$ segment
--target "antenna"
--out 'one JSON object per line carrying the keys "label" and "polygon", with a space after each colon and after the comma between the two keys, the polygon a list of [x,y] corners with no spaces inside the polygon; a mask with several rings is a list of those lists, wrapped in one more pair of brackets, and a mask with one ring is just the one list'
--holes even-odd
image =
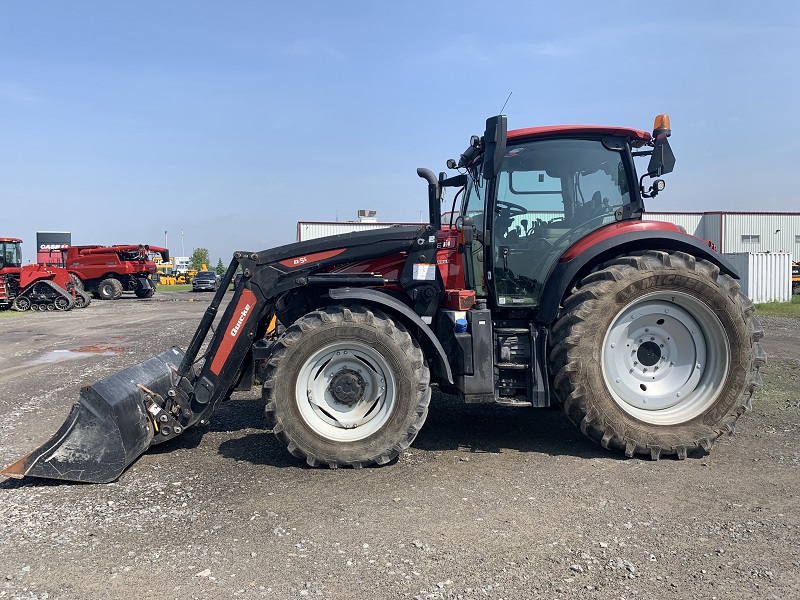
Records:
{"label": "antenna", "polygon": [[499,113],[500,114],[502,114],[504,109],[506,106],[513,92],[514,91],[510,92],[508,96]]}

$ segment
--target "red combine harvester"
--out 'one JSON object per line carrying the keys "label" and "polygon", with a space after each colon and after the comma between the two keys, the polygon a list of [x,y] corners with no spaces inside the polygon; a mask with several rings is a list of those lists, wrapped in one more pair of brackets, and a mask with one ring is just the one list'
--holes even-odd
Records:
{"label": "red combine harvester", "polygon": [[166,263],[169,259],[169,249],[139,244],[140,245],[123,245],[101,246],[97,245],[71,246],[61,250],[63,267],[67,269],[72,280],[75,285],[93,294],[95,298],[106,300],[119,299],[124,291],[133,291],[138,298],[150,298],[155,293],[157,268],[149,255],[158,253]]}
{"label": "red combine harvester", "polygon": [[90,299],[84,291],[74,286],[67,271],[62,268],[37,264],[22,266],[21,239],[0,237],[0,309],[11,309],[23,311],[69,310],[74,307],[81,308],[90,305]]}
{"label": "red combine harvester", "polygon": [[[432,384],[466,402],[535,409],[557,404],[585,435],[607,449],[654,459],[708,452],[720,436],[733,433],[737,419],[748,409],[766,359],[752,302],[741,293],[734,266],[705,242],[670,223],[643,220],[644,202],[661,192],[676,162],[667,139],[671,130],[666,114],[656,118],[653,133],[631,128],[579,125],[507,130],[505,115],[489,118],[483,136],[474,136],[459,159],[446,162],[453,174],[416,171],[427,182],[429,223],[421,226],[398,226],[321,238],[260,251],[237,251],[186,351],[174,347],[84,388],[69,417],[51,440],[1,473],[95,482],[113,481],[150,446],[173,439],[197,423],[206,423],[234,389],[248,389],[259,378],[268,426],[293,455],[312,466],[357,467],[393,462],[414,440],[428,415]],[[443,190],[456,190],[457,219],[441,222]],[[190,459],[179,458],[159,475],[165,481],[182,479]],[[243,274],[215,329],[211,328],[229,285],[240,267]],[[635,161],[647,156],[644,172],[637,173]]]}

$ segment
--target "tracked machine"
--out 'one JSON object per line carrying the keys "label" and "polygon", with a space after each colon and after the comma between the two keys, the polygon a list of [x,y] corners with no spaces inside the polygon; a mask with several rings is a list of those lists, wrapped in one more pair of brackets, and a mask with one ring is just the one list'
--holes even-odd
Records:
{"label": "tracked machine", "polygon": [[[536,408],[558,404],[585,435],[607,449],[654,459],[710,450],[717,437],[733,432],[738,417],[748,409],[766,358],[759,342],[763,334],[750,301],[740,293],[734,268],[707,243],[668,223],[643,220],[644,201],[665,189],[661,176],[673,170],[669,120],[661,114],[651,133],[622,127],[582,126],[540,127],[507,131],[505,116],[492,117],[458,160],[447,161],[451,175],[418,169],[428,188],[429,223],[338,235],[257,252],[237,251],[187,350],[173,348],[85,388],[68,419],[50,441],[2,472],[9,477],[32,476],[95,482],[111,481],[152,445],[169,441],[196,424],[207,422],[234,389],[248,389],[259,379],[269,426],[292,454],[312,466],[357,467],[389,463],[413,442],[428,414],[432,385],[469,402]],[[203,354],[205,343],[237,267],[243,274]],[[441,223],[443,191],[456,189],[450,221]],[[646,160],[644,173],[636,174],[635,161]]]}
{"label": "tracked machine", "polygon": [[65,311],[74,308],[85,308],[92,301],[84,291],[74,286],[67,271],[58,267],[39,264],[22,265],[21,239],[2,237],[0,241],[0,309],[11,309],[19,311]]}

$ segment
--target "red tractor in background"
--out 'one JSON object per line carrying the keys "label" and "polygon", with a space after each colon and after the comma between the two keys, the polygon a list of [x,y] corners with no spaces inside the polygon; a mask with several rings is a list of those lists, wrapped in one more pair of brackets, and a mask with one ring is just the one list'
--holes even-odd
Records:
{"label": "red tractor in background", "polygon": [[63,267],[68,270],[72,282],[78,287],[93,294],[95,298],[103,300],[119,299],[124,291],[133,291],[138,298],[149,298],[153,296],[157,283],[157,267],[151,258],[151,254],[160,254],[164,262],[169,261],[169,251],[165,248],[139,244],[140,245],[123,245],[101,246],[97,245],[71,246],[61,250]]}
{"label": "red tractor in background", "polygon": [[22,266],[21,239],[0,237],[0,309],[12,308],[19,311],[69,310],[74,307],[81,308],[88,306],[91,301],[88,295],[73,284],[67,271],[63,268],[38,264]]}

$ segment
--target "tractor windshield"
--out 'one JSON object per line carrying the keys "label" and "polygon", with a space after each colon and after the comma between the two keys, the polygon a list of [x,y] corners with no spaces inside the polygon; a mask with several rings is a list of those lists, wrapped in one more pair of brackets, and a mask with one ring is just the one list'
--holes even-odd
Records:
{"label": "tractor windshield", "polygon": [[538,306],[541,297],[543,282],[553,265],[569,246],[592,231],[615,220],[615,210],[631,202],[629,184],[622,152],[609,149],[598,139],[565,139],[561,138],[509,144],[497,182],[497,189],[493,205],[492,248],[493,278],[495,282],[498,305]]}
{"label": "tractor windshield", "polygon": [[0,269],[8,267],[21,267],[22,261],[21,249],[19,243],[15,242],[0,242]]}

